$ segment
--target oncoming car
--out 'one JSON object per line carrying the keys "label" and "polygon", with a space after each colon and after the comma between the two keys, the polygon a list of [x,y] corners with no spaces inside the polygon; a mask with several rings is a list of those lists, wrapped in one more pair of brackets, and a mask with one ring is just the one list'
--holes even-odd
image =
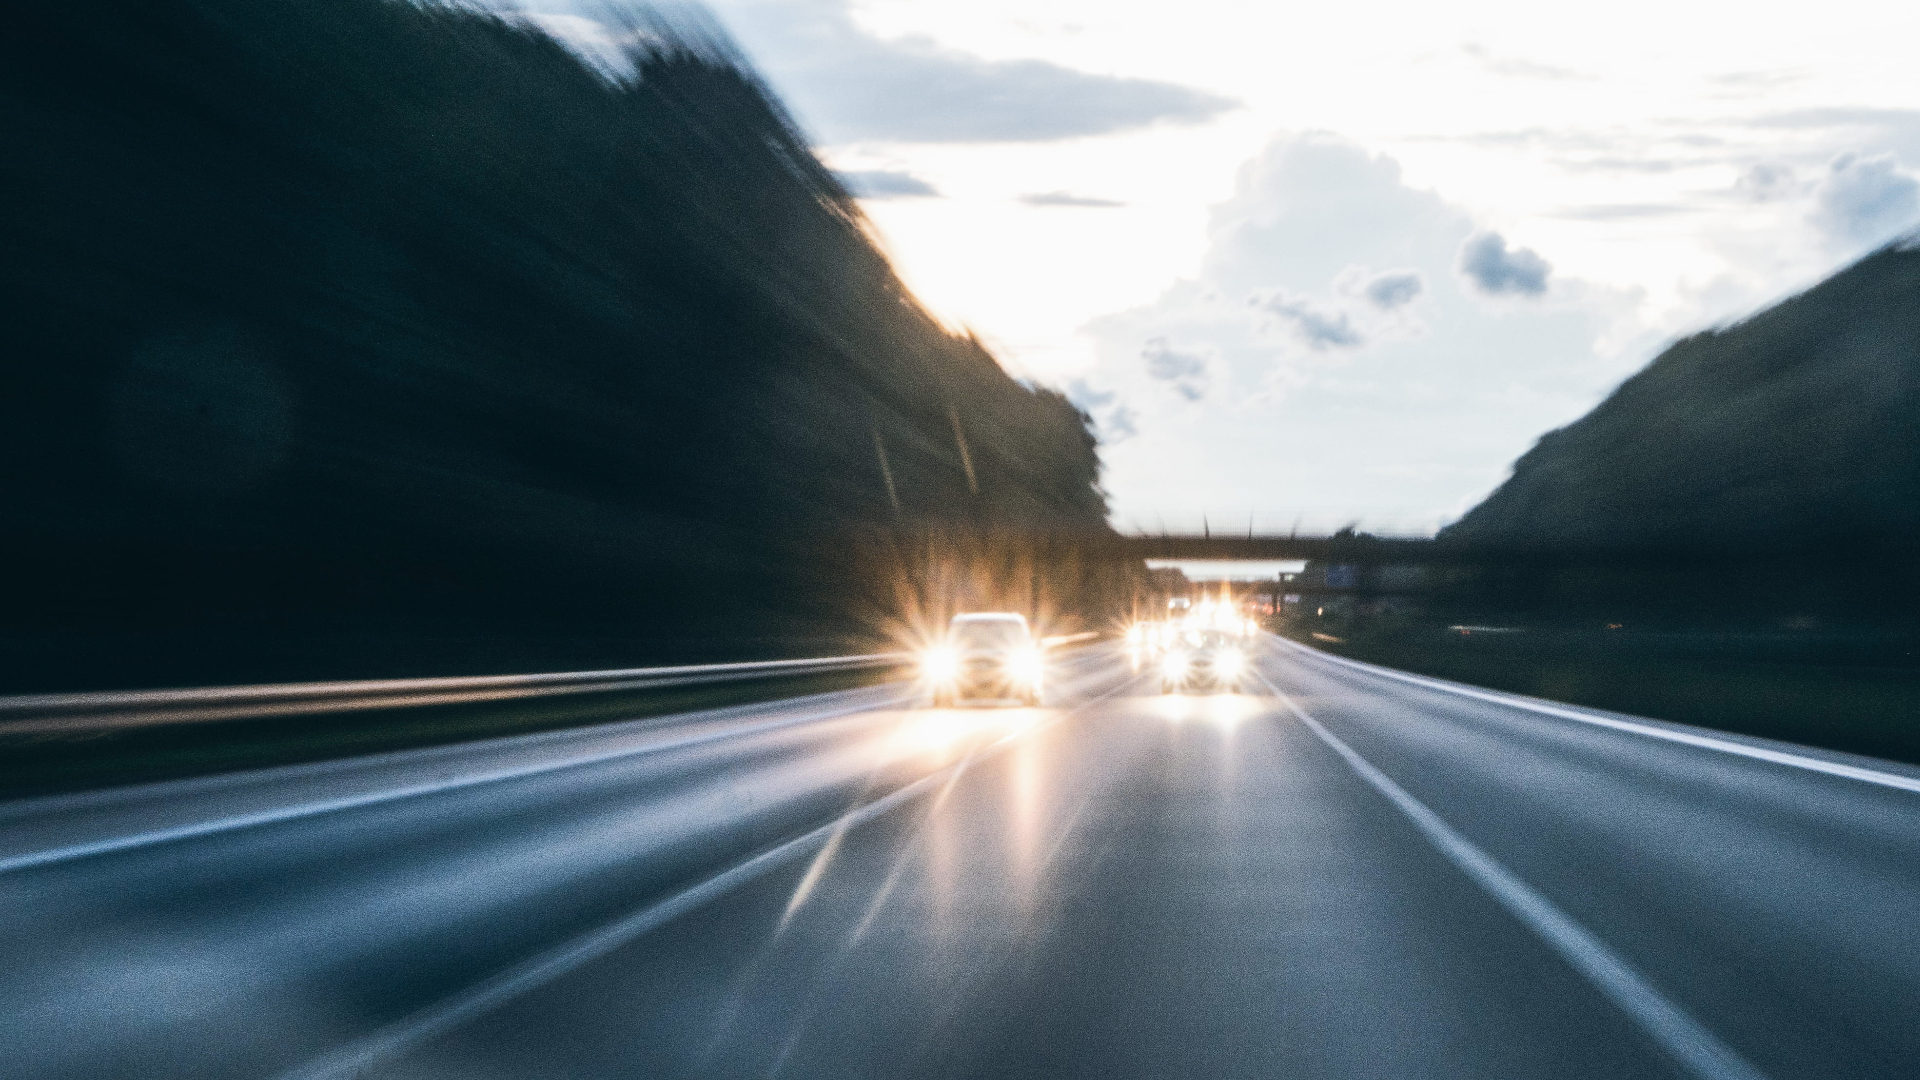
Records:
{"label": "oncoming car", "polygon": [[934,707],[949,707],[964,701],[994,701],[1037,706],[1041,700],[1044,666],[1039,643],[1035,641],[1024,617],[1016,613],[966,613],[952,618],[946,643],[928,651],[923,662],[924,674],[932,689]]}
{"label": "oncoming car", "polygon": [[1222,630],[1189,629],[1180,632],[1169,641],[1161,659],[1161,691],[1165,693],[1205,690],[1241,693],[1247,675],[1248,661],[1238,636]]}

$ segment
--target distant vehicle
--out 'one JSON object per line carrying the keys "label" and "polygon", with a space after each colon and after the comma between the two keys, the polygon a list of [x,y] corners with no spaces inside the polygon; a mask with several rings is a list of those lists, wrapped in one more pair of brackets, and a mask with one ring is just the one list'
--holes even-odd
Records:
{"label": "distant vehicle", "polygon": [[1182,631],[1169,642],[1162,657],[1161,693],[1171,693],[1202,690],[1241,693],[1247,671],[1247,658],[1237,635],[1226,631],[1210,629],[1188,629]]}
{"label": "distant vehicle", "polygon": [[932,687],[934,707],[950,707],[965,701],[1011,703],[1038,706],[1043,692],[1044,666],[1042,652],[1024,617],[1016,613],[985,613],[957,614],[951,621],[946,642],[928,652],[923,663],[924,675]]}
{"label": "distant vehicle", "polygon": [[1175,623],[1157,621],[1145,621],[1134,624],[1129,630],[1127,640],[1129,649],[1145,657],[1157,656],[1167,641],[1175,631]]}

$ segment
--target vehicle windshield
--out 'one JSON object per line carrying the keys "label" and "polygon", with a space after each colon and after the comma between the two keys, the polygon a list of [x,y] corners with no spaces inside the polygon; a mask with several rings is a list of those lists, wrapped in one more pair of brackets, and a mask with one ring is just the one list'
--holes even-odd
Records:
{"label": "vehicle windshield", "polygon": [[1005,650],[1023,647],[1030,644],[1030,636],[1027,629],[1022,623],[1011,620],[981,620],[975,621],[955,622],[952,627],[953,645],[964,650]]}
{"label": "vehicle windshield", "polygon": [[1232,644],[1230,637],[1224,632],[1212,630],[1187,630],[1182,637],[1182,643],[1189,648],[1198,649],[1216,649],[1226,647]]}

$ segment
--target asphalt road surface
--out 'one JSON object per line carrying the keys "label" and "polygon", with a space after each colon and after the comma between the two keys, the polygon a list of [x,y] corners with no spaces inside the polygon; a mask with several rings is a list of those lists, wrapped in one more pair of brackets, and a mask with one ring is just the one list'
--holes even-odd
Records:
{"label": "asphalt road surface", "polygon": [[744,1077],[1856,1078],[1920,1076],[1920,770],[1473,691],[1362,667],[1266,638],[1256,693],[1167,698],[1115,652],[1091,649],[1062,664],[1046,709],[931,711],[894,686],[584,730],[0,806],[0,1073],[23,1077],[459,1078]]}

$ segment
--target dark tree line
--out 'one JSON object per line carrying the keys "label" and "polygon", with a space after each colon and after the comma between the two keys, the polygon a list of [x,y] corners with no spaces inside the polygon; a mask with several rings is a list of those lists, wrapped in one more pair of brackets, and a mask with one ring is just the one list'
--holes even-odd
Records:
{"label": "dark tree line", "polygon": [[844,599],[846,575],[878,573],[876,534],[1052,537],[1106,533],[1095,446],[1084,417],[1059,395],[1012,381],[974,338],[949,334],[918,305],[870,240],[858,209],[758,81],[716,34],[641,16],[626,76],[607,76],[530,26],[470,10],[368,0],[106,0],[20,10],[0,44],[0,287],[0,495],[7,517],[6,683],[21,685],[497,669],[805,648],[854,635],[876,615]]}

